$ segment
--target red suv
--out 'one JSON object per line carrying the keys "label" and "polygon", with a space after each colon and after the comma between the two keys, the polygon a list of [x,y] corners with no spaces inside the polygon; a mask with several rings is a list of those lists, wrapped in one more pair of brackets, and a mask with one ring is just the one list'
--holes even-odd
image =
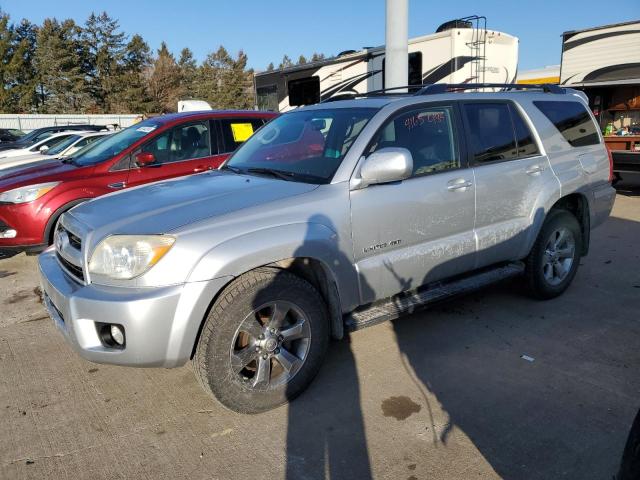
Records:
{"label": "red suv", "polygon": [[171,114],[146,120],[103,139],[78,152],[71,158],[42,162],[0,174],[0,258],[23,251],[38,252],[52,243],[53,227],[61,214],[83,201],[118,190],[152,182],[218,168],[231,152],[257,129],[274,117],[273,113],[247,111],[212,111]]}

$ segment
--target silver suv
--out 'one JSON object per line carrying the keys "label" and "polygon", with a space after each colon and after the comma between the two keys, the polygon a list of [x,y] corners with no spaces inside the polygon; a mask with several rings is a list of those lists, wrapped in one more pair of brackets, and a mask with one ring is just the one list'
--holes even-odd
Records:
{"label": "silver suv", "polygon": [[257,131],[219,170],[139,187],[86,202],[61,216],[52,247],[38,258],[45,304],[60,331],[81,356],[93,362],[146,367],[178,367],[192,359],[199,383],[225,406],[239,412],[259,412],[278,406],[302,392],[320,368],[330,338],[391,318],[438,300],[511,276],[522,276],[533,295],[544,300],[559,295],[568,287],[589,247],[590,230],[607,219],[614,201],[610,161],[600,132],[580,94],[550,86],[519,91],[459,93],[428,87],[413,95],[383,95],[318,104],[281,115]]}

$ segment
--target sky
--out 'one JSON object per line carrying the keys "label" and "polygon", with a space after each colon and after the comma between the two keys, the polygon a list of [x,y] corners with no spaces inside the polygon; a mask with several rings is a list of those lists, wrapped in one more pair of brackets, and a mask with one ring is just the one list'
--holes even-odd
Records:
{"label": "sky", "polygon": [[[241,48],[248,55],[249,66],[261,71],[271,62],[277,65],[285,53],[295,61],[301,53],[308,57],[315,51],[332,55],[344,50],[383,45],[385,35],[385,0],[273,0],[269,1],[249,0],[127,0],[3,0],[0,7],[14,22],[24,18],[39,24],[47,17],[68,18],[82,24],[91,12],[105,11],[118,20],[123,31],[128,35],[139,34],[156,50],[164,39],[176,56],[182,48],[189,47],[199,61],[222,45],[235,55]],[[461,0],[442,2],[423,0],[409,0],[409,37],[432,33],[445,21],[475,14],[486,16],[488,29],[509,33],[520,38],[519,71],[560,64],[561,32],[640,19],[640,0],[618,0],[611,2],[588,0],[539,0],[535,2],[510,2]]]}

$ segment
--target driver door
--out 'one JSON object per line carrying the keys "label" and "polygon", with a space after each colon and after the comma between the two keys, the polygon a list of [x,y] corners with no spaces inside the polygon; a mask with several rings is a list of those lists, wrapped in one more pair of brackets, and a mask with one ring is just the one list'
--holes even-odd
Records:
{"label": "driver door", "polygon": [[411,177],[403,181],[369,186],[351,191],[351,214],[354,257],[360,277],[361,304],[365,304],[473,269],[475,252],[474,226],[475,210],[475,190],[473,172],[466,163],[461,136],[462,130],[457,105],[450,103],[413,106],[394,115],[381,128],[366,151],[365,156],[387,147],[400,147],[409,150],[413,159],[413,172]]}
{"label": "driver door", "polygon": [[[127,185],[129,187],[170,178],[197,173],[216,168],[220,163],[215,132],[212,133],[208,119],[177,126],[157,135],[132,154],[131,163]],[[140,166],[135,163],[136,155],[142,152],[152,153],[156,161],[148,165]]]}

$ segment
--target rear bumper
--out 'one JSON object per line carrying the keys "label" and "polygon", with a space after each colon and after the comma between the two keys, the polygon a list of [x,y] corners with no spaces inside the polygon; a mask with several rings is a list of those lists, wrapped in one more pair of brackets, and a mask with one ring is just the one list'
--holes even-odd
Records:
{"label": "rear bumper", "polygon": [[593,189],[591,193],[591,203],[590,208],[591,218],[590,218],[592,229],[602,224],[609,217],[615,201],[616,193],[615,189],[608,183],[605,183]]}
{"label": "rear bumper", "polygon": [[[141,367],[177,367],[189,361],[203,319],[213,298],[230,279],[226,278],[155,288],[126,288],[79,284],[64,272],[57,261],[53,250],[48,250],[39,256],[39,270],[44,303],[50,316],[69,344],[84,358],[92,362]],[[117,324],[123,327],[126,339],[124,348],[115,348],[104,343],[99,334],[99,324]]]}

